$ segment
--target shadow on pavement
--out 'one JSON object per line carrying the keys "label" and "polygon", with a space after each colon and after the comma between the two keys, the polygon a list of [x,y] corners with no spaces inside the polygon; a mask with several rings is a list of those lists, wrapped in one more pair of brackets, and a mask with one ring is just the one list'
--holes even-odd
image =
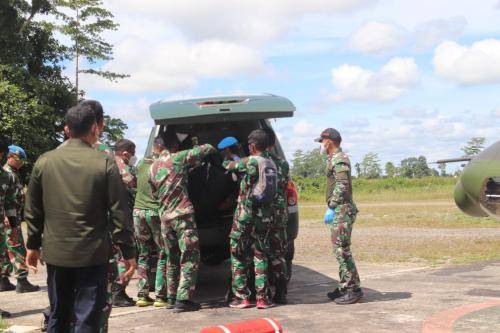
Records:
{"label": "shadow on pavement", "polygon": [[42,315],[43,310],[45,310],[45,307],[42,307],[44,308],[25,310],[27,311],[16,312],[12,312],[12,319],[31,315],[38,314]]}

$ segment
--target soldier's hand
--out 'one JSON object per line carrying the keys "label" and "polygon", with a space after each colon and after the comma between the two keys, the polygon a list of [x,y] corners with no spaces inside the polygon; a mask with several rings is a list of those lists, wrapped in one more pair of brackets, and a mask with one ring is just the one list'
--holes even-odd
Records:
{"label": "soldier's hand", "polygon": [[26,259],[26,263],[29,268],[34,272],[32,273],[37,273],[38,269],[37,267],[38,265],[38,261],[43,267],[44,263],[43,261],[40,257],[40,250],[37,250],[27,249]]}
{"label": "soldier's hand", "polygon": [[123,275],[124,278],[128,281],[132,278],[134,274],[137,267],[137,263],[134,257],[131,259],[125,260],[125,266],[126,270]]}

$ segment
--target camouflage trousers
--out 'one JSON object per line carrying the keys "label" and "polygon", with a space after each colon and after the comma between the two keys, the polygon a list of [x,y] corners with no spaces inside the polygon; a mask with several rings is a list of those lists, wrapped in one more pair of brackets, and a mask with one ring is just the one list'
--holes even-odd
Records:
{"label": "camouflage trousers", "polygon": [[231,267],[232,275],[232,291],[234,296],[239,299],[247,300],[251,297],[251,292],[248,283],[248,275],[250,266],[253,260],[255,275],[255,287],[257,300],[266,299],[269,291],[269,281],[268,277],[270,248],[269,247],[269,241],[270,221],[265,222],[260,218],[254,217],[250,219],[235,219],[230,236]]}
{"label": "camouflage trousers", "polygon": [[287,236],[287,231],[288,213],[286,208],[278,208],[275,209],[273,221],[269,234],[270,256],[270,267],[274,280],[284,279],[288,279],[288,275],[286,257],[288,245]]}
{"label": "camouflage trousers", "polygon": [[25,262],[26,254],[26,250],[22,233],[22,229],[20,225],[14,228],[11,227],[6,218],[4,222],[0,227],[2,230],[0,233],[0,276],[9,276],[13,271],[16,277],[22,279],[28,277],[28,269]]}
{"label": "camouflage trousers", "polygon": [[158,253],[159,255],[156,267],[155,290],[155,294],[157,298],[166,298],[166,255],[163,244],[161,230],[161,223],[157,211],[144,209],[134,209],[133,213],[134,225],[138,247],[138,267],[137,271],[139,276],[138,287],[139,290],[138,295],[140,296],[149,294],[149,272],[153,269],[151,266],[151,260],[155,253]]}
{"label": "camouflage trousers", "polygon": [[342,289],[351,289],[360,287],[360,278],[350,249],[352,228],[356,218],[356,213],[349,211],[348,205],[341,205],[335,208],[335,217],[333,223],[328,225],[330,229],[333,247],[333,251],[339,265],[339,275],[340,279],[338,288]]}
{"label": "camouflage trousers", "polygon": [[194,215],[188,214],[174,219],[161,221],[161,231],[167,259],[167,298],[182,300],[191,300],[194,294],[197,279],[200,260],[199,240],[197,228],[194,219]]}

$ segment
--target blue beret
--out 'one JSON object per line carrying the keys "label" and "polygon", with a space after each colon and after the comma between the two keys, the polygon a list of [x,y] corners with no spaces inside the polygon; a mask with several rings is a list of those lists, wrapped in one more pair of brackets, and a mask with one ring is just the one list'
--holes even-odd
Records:
{"label": "blue beret", "polygon": [[22,158],[26,158],[26,154],[23,148],[13,145],[11,145],[8,147],[10,155],[11,154],[15,154],[21,156]]}
{"label": "blue beret", "polygon": [[238,142],[238,140],[236,138],[232,137],[227,137],[225,138],[219,142],[218,147],[219,150],[221,150],[232,146],[237,144]]}

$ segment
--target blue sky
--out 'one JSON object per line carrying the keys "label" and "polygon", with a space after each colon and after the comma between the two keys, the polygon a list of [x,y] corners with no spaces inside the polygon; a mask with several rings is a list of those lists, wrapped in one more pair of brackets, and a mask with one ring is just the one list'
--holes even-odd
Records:
{"label": "blue sky", "polygon": [[345,148],[356,163],[368,152],[377,152],[381,160],[398,162],[405,157],[424,155],[430,160],[460,155],[460,147],[472,136],[485,136],[490,144],[497,140],[500,121],[500,103],[497,98],[500,86],[500,31],[496,24],[500,19],[500,4],[498,0],[469,1],[355,0],[207,0],[201,1],[119,0],[104,0],[105,5],[114,13],[120,29],[105,36],[115,45],[115,59],[102,65],[105,69],[128,73],[132,77],[115,84],[93,77],[82,77],[81,88],[87,91],[88,97],[99,99],[103,104],[106,112],[127,122],[130,128],[126,135],[137,143],[139,152],[144,151],[150,126],[148,105],[160,99],[245,93],[271,93],[288,97],[298,107],[295,118],[277,120],[274,125],[289,157],[297,148],[308,150],[317,147],[313,140],[325,127],[336,127],[343,135]]}

